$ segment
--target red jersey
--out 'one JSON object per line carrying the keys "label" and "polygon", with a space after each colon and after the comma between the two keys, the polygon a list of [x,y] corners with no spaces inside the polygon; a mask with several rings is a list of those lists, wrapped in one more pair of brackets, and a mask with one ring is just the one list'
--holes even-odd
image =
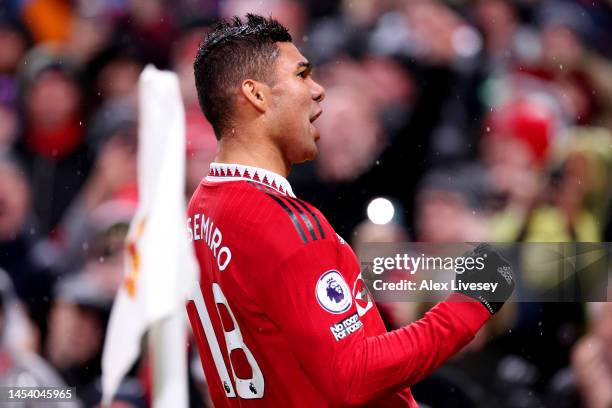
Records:
{"label": "red jersey", "polygon": [[195,191],[188,208],[189,227],[200,268],[200,290],[195,292],[187,307],[213,402],[218,407],[256,406],[317,407],[355,405],[417,407],[408,387],[430,373],[469,341],[488,318],[490,313],[476,301],[441,302],[416,323],[387,333],[378,311],[361,279],[359,262],[351,248],[333,229],[317,209],[294,196],[286,179],[269,171],[253,167],[213,163],[209,174]]}

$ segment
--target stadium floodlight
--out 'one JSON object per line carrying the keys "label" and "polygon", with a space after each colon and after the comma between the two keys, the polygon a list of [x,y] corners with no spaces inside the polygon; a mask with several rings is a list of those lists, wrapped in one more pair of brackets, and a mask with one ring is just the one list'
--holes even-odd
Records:
{"label": "stadium floodlight", "polygon": [[368,204],[367,209],[367,215],[370,221],[376,224],[383,225],[389,223],[393,218],[395,213],[395,209],[391,201],[385,198],[379,197],[374,199]]}

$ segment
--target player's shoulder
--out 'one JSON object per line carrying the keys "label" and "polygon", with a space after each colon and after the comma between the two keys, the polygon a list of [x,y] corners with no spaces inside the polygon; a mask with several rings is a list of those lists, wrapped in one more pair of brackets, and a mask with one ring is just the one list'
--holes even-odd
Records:
{"label": "player's shoulder", "polygon": [[[289,254],[311,243],[330,242],[336,243],[339,238],[325,216],[314,206],[290,193],[281,191],[263,183],[252,181],[235,183],[236,192],[232,195],[240,195],[242,199],[231,204],[235,206],[246,205],[251,209],[238,221],[244,226],[245,236],[261,245],[262,249],[275,253]],[[228,211],[246,213],[235,208],[228,208]]]}
{"label": "player's shoulder", "polygon": [[303,200],[289,194],[283,193],[268,186],[254,182],[247,182],[246,188],[250,188],[249,197],[260,205],[267,213],[258,217],[261,227],[260,233],[271,234],[287,244],[291,243],[298,246],[307,244],[314,241],[325,240],[336,237],[335,232],[321,212],[315,207]]}
{"label": "player's shoulder", "polygon": [[282,256],[313,242],[338,240],[336,233],[324,216],[317,208],[285,191],[281,191],[263,183],[250,180],[239,180],[222,183],[203,183],[200,187],[200,192],[192,201],[197,201],[196,210],[190,204],[190,212],[203,212],[213,217],[216,224],[223,226],[225,230],[234,232],[233,237],[248,247],[255,247],[262,252],[274,257]]}

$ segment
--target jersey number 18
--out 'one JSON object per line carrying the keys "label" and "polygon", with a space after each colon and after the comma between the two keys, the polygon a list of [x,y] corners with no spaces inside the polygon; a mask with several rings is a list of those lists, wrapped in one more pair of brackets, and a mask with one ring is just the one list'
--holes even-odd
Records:
{"label": "jersey number 18", "polygon": [[[251,399],[264,398],[264,380],[262,372],[253,355],[244,342],[242,334],[233,313],[221,288],[217,283],[212,283],[212,291],[216,307],[222,326],[231,369],[236,388],[233,387],[214,329],[199,286],[197,284],[192,295],[193,301],[214,360],[215,365],[227,397],[232,398],[237,396],[244,399]],[[252,372],[251,378],[239,378],[232,364],[231,353],[235,350],[243,350]],[[218,305],[224,305],[233,323],[233,330],[228,330],[224,327]]]}

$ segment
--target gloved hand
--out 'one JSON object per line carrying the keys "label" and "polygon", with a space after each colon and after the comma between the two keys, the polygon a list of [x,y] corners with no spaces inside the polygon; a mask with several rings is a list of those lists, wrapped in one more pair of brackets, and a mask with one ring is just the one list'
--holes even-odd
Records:
{"label": "gloved hand", "polygon": [[[512,269],[509,262],[499,254],[499,252],[489,245],[485,243],[479,245],[473,250],[463,255],[474,258],[483,257],[482,262],[485,266],[481,270],[475,269],[466,270],[465,272],[456,274],[456,292],[464,294],[481,302],[492,315],[499,311],[503,305],[511,295],[515,287],[515,283]],[[491,284],[498,283],[494,292],[482,289],[486,283]]]}

